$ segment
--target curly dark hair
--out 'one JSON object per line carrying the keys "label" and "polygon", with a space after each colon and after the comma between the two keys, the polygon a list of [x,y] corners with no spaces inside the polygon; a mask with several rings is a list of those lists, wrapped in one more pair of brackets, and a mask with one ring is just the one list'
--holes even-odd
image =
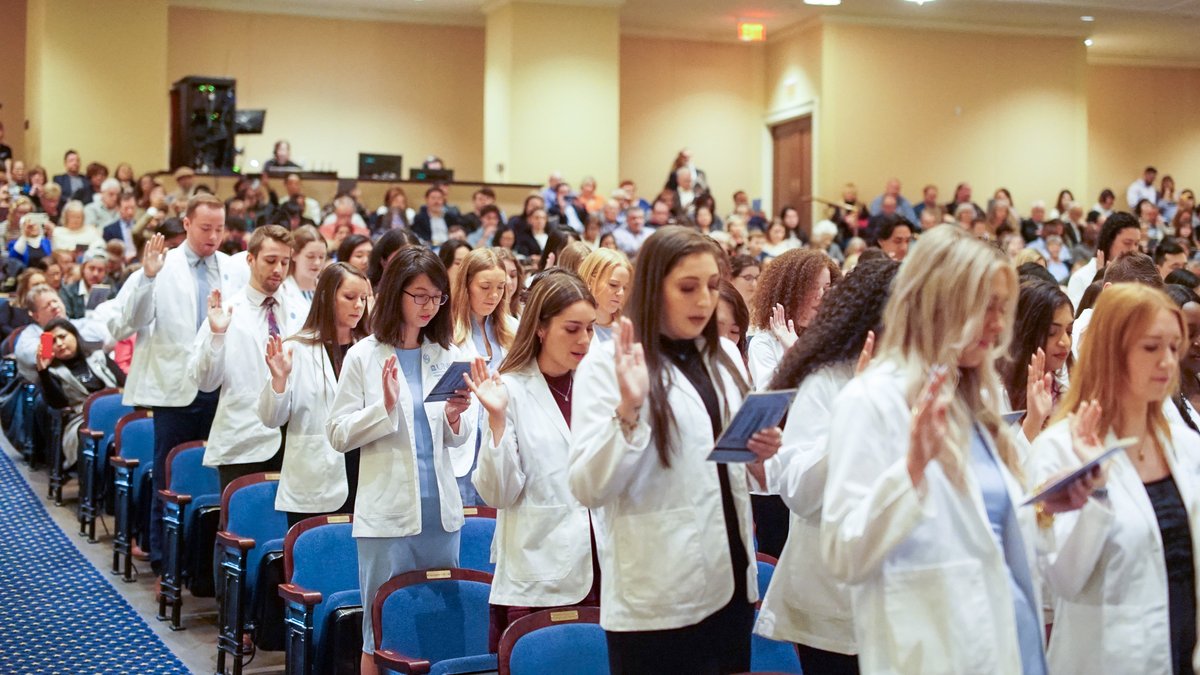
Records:
{"label": "curly dark hair", "polygon": [[774,390],[796,388],[805,378],[826,366],[856,361],[871,330],[876,332],[877,344],[880,337],[883,312],[889,298],[892,282],[901,264],[885,258],[860,262],[843,281],[832,288],[822,301],[816,317],[794,346],[786,352],[768,389]]}
{"label": "curly dark hair", "polygon": [[836,284],[842,277],[840,267],[825,252],[808,249],[792,249],[775,258],[765,266],[760,277],[758,290],[754,297],[751,315],[752,324],[755,328],[764,329],[769,328],[770,317],[776,304],[782,304],[789,319],[795,319],[794,311],[815,292],[814,285],[821,269],[829,269],[831,282]]}

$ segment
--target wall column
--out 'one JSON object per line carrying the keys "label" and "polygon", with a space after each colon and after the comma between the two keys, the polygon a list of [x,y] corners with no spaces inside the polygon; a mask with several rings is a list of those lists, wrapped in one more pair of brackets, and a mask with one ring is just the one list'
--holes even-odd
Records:
{"label": "wall column", "polygon": [[619,0],[499,0],[485,6],[486,28],[484,106],[484,176],[487,181],[542,183],[551,171],[561,171],[565,179],[575,187],[585,174],[593,175],[600,185],[611,186],[618,182],[620,107],[620,49]]}

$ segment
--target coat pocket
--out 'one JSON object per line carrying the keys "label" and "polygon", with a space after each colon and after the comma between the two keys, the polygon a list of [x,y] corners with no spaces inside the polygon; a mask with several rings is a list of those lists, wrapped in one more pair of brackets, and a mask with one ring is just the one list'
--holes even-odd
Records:
{"label": "coat pocket", "polygon": [[580,548],[577,543],[587,535],[587,522],[577,517],[579,512],[566,506],[541,506],[525,505],[504,511],[504,531],[506,573],[512,580],[520,582],[539,582],[558,581],[566,578],[579,561]]}
{"label": "coat pocket", "polygon": [[694,603],[702,593],[705,585],[704,570],[704,555],[699,541],[700,535],[694,510],[688,509],[675,509],[651,513],[623,515],[615,519],[615,552],[618,563],[616,580],[626,601],[635,608],[655,608],[682,603]]}
{"label": "coat pocket", "polygon": [[345,469],[342,457],[331,448],[324,434],[301,435],[289,433],[287,437],[282,472],[283,489],[302,505],[310,505],[305,503],[327,499],[331,495],[341,494],[343,499],[347,490]]}
{"label": "coat pocket", "polygon": [[894,672],[926,675],[998,672],[997,641],[1000,637],[994,622],[981,562],[977,560],[963,560],[926,567],[887,570],[884,574],[884,607],[888,621],[887,651]]}

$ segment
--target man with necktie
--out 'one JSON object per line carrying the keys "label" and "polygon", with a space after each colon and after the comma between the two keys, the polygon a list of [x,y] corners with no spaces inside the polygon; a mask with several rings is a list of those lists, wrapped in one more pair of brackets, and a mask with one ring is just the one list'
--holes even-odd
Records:
{"label": "man with necktie", "polygon": [[[125,405],[153,408],[155,417],[155,465],[162,468],[171,449],[180,443],[206,439],[220,396],[215,390],[200,392],[185,370],[188,356],[198,330],[207,313],[207,300],[213,289],[231,295],[244,285],[248,270],[217,250],[224,233],[225,205],[213,195],[201,194],[188,201],[183,222],[186,235],[185,243],[168,251],[161,233],[153,236],[145,246],[142,268],[125,283],[134,289],[123,306],[121,316],[109,322],[114,335],[138,334],[124,393]],[[150,530],[151,565],[157,573],[161,556],[161,532],[162,506],[160,500],[152,499]],[[154,492],[166,488],[165,471],[154,471]]]}
{"label": "man with necktie", "polygon": [[290,231],[278,225],[257,227],[250,239],[247,254],[250,276],[248,284],[231,296],[212,291],[206,306],[206,320],[196,337],[188,362],[188,373],[200,391],[220,391],[221,395],[206,446],[204,464],[218,469],[222,490],[236,478],[258,472],[280,470],[282,463],[282,441],[280,430],[263,426],[257,414],[257,399],[269,375],[265,360],[265,346],[270,336],[287,337],[299,329],[305,319],[279,290],[290,269],[293,239]]}

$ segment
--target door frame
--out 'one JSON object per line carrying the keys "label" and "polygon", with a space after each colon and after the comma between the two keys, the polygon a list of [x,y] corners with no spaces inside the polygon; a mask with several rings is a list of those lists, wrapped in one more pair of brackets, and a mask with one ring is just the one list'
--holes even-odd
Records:
{"label": "door frame", "polygon": [[[821,196],[819,189],[821,178],[819,156],[819,131],[818,98],[813,98],[807,101],[770,112],[764,116],[761,134],[762,144],[762,173],[763,179],[761,190],[764,212],[773,216],[776,209],[774,202],[774,145],[771,128],[807,116],[811,118],[812,143],[812,195]],[[815,201],[809,205],[811,216],[811,223],[815,224],[821,220],[823,211]]]}

